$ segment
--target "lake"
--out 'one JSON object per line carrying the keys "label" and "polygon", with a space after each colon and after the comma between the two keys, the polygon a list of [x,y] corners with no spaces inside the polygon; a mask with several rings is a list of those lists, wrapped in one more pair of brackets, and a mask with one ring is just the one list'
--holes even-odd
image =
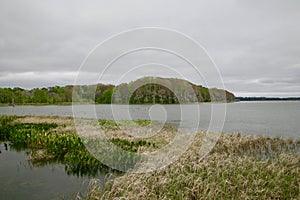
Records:
{"label": "lake", "polygon": [[[291,137],[296,138],[300,138],[300,101],[262,101],[260,102],[238,102],[226,104],[227,109],[223,132],[227,133],[234,132],[240,132],[246,134],[259,134],[273,137],[277,136],[287,138]],[[165,114],[167,123],[177,126],[182,122],[182,126],[187,127],[193,126],[194,115],[190,114],[199,108],[200,112],[200,122],[197,130],[207,130],[210,123],[212,104],[206,103],[197,105],[193,104],[187,105],[160,105],[153,109],[153,105],[114,105],[114,115],[110,105],[75,105],[76,117],[92,118],[96,116],[99,119],[128,119],[128,114],[133,119],[151,119],[151,114],[159,118],[161,116]],[[40,115],[63,116],[73,116],[72,106],[59,106],[51,105],[49,106],[26,106],[4,107],[0,107],[0,115],[17,115],[21,116],[26,115]],[[183,121],[181,116],[185,116]]]}
{"label": "lake", "polygon": [[[68,172],[64,164],[57,162],[38,165],[30,162],[27,155],[30,149],[20,149],[12,146],[8,143],[0,143],[0,199],[73,199],[78,192],[85,193],[88,184],[91,177],[86,175],[80,175],[80,172]],[[239,132],[246,134],[259,134],[273,137],[277,136],[285,138],[300,138],[300,101],[264,101],[262,102],[239,102],[226,104],[226,116],[223,129],[224,133]],[[129,115],[132,119],[152,119],[160,121],[164,121],[175,126],[182,126],[188,128],[193,126],[194,114],[198,112],[200,117],[197,130],[207,130],[210,122],[212,108],[212,104],[206,103],[197,105],[193,104],[187,105],[114,105],[113,110],[110,105],[75,105],[76,117],[107,119],[128,119]],[[31,115],[73,116],[73,111],[72,106],[52,106],[28,106],[0,107],[0,115],[20,115],[18,116]],[[106,175],[105,173],[99,173],[96,177],[103,182]],[[218,104],[215,106],[224,106],[224,104]]]}

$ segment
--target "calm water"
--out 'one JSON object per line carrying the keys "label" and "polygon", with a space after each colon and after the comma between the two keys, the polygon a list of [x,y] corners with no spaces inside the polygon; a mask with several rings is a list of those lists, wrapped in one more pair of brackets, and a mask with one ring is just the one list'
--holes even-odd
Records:
{"label": "calm water", "polygon": [[[232,132],[239,132],[247,134],[256,134],[285,137],[300,138],[300,101],[272,101],[268,102],[264,101],[262,102],[240,102],[227,104],[227,111],[223,131],[227,133]],[[110,105],[77,105],[75,108],[77,117],[95,118],[94,117],[106,119],[128,119],[129,115],[133,119],[151,119],[152,115],[155,119],[160,116],[166,116],[166,122],[177,126],[181,123],[182,127],[188,127],[195,126],[192,122],[195,118],[193,113],[197,112],[198,105],[168,105],[163,105],[156,107],[149,105],[130,105],[129,107],[126,105],[115,105],[114,110],[114,116]],[[0,115],[43,115],[66,116],[73,116],[72,106],[17,106],[15,107],[0,107]],[[207,130],[208,128],[211,116],[211,104],[199,104],[200,116],[199,130]]]}
{"label": "calm water", "polygon": [[[84,195],[86,191],[90,179],[88,176],[80,175],[80,172],[66,171],[66,165],[59,163],[43,163],[38,165],[29,161],[27,154],[30,150],[15,148],[10,146],[9,143],[0,143],[0,199],[6,200],[15,199],[29,199],[33,200],[42,199],[75,199],[77,193]],[[104,182],[105,174],[98,174],[95,176],[100,180]]]}
{"label": "calm water", "polygon": [[[28,160],[27,150],[21,149],[16,149],[0,142],[0,199],[73,199],[78,192],[85,193],[90,178],[86,176],[77,176],[76,173],[67,173],[63,164],[58,163],[46,164],[42,166],[36,166]],[[248,134],[259,134],[273,136],[300,138],[300,102],[242,102],[227,104],[227,111],[223,131],[226,132],[240,132]],[[111,105],[79,105],[75,107],[77,117],[91,118],[118,119],[128,119],[128,115],[133,119],[152,119],[166,122],[174,125],[188,128],[196,125],[192,122],[195,118],[195,113],[200,115],[198,130],[205,130],[208,128],[211,116],[212,104],[201,104],[199,105],[129,105],[116,105],[112,111]],[[0,115],[43,115],[66,116],[73,116],[72,106],[17,106],[15,107],[0,107]],[[100,174],[96,177],[103,181],[105,178],[105,174]],[[224,105],[223,103],[216,106]]]}
{"label": "calm water", "polygon": [[74,197],[78,191],[82,190],[86,186],[85,182],[87,183],[88,179],[83,177],[79,177],[67,175],[64,170],[64,166],[60,164],[54,164],[38,167],[29,162],[26,151],[22,150],[16,150],[7,146],[6,147],[3,142],[0,146],[1,155],[0,153],[0,199],[62,199],[62,197],[66,197],[74,199]]}

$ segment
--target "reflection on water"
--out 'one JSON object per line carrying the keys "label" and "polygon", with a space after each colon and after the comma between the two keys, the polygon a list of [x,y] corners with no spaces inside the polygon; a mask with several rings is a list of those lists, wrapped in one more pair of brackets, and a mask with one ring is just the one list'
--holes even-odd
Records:
{"label": "reflection on water", "polygon": [[84,194],[88,185],[90,177],[96,177],[103,181],[104,181],[105,177],[108,172],[104,172],[98,169],[93,169],[74,164],[64,164],[56,160],[49,162],[40,162],[36,163],[32,162],[28,159],[28,154],[30,154],[31,150],[22,148],[21,146],[14,146],[5,142],[0,144],[0,199],[60,199],[64,198],[69,199],[74,199],[77,193],[80,192]]}

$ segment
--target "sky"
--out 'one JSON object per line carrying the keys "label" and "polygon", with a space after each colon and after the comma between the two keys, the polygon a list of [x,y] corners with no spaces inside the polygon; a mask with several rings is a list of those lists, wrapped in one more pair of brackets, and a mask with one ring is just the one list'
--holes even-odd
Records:
{"label": "sky", "polygon": [[[220,76],[226,89],[232,92],[237,96],[276,96],[280,97],[293,96],[300,96],[300,0],[225,0],[211,1],[191,0],[187,1],[171,0],[109,0],[86,1],[70,0],[40,0],[0,0],[0,87],[20,87],[28,89],[36,87],[47,87],[57,85],[63,86],[75,83],[79,71],[84,84],[94,84],[95,80],[105,83],[110,83],[114,84],[134,80],[143,76],[179,77],[184,74],[185,79],[197,84],[204,84],[208,80],[214,80],[214,77],[204,77],[196,76],[192,68],[185,63],[179,58],[167,52],[161,52],[153,50],[134,52],[119,60],[99,79],[99,74],[103,74],[105,66],[94,63],[95,69],[82,67],[86,62],[97,62],[107,54],[112,54],[123,48],[123,42],[116,43],[105,49],[105,54],[98,48],[97,60],[90,59],[89,55],[104,41],[121,32],[144,27],[157,27],[176,31],[191,38],[201,45],[207,54],[197,57],[206,60],[211,60],[220,72]],[[184,48],[184,44],[176,40],[172,46],[177,49]],[[166,42],[162,37],[154,36],[157,44]],[[177,37],[170,37],[170,42],[174,41]],[[206,65],[204,61],[202,66],[198,66],[200,70]],[[132,40],[124,41],[128,43]]]}

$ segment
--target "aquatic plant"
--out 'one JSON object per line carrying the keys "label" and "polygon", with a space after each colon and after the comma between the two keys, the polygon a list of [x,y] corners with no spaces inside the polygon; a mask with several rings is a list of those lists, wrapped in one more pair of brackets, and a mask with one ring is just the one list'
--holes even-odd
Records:
{"label": "aquatic plant", "polygon": [[18,118],[20,117],[16,116],[12,115],[13,116],[0,115],[0,126],[4,126],[8,124]]}
{"label": "aquatic plant", "polygon": [[[53,123],[53,118],[41,118],[38,120],[36,118],[28,117],[34,122],[39,121],[43,123],[29,123],[32,121],[26,119],[19,121],[14,117],[4,117],[0,118],[2,126],[0,126],[0,141],[9,141],[14,148],[27,148],[31,149],[30,158],[33,163],[39,165],[43,165],[43,163],[58,161],[67,165],[66,170],[71,173],[87,174],[91,176],[95,175],[97,171],[110,171],[111,169],[103,164],[103,160],[108,160],[112,163],[118,163],[124,164],[128,167],[133,167],[138,159],[132,152],[136,152],[141,146],[150,146],[155,147],[155,144],[142,140],[130,142],[121,139],[115,138],[103,141],[98,139],[86,137],[87,138],[81,138],[77,136],[73,128],[66,127],[66,124],[61,124]],[[127,151],[115,151],[111,146],[112,143]],[[93,151],[98,153],[98,157],[96,158],[89,152]],[[87,150],[84,145],[89,145],[92,149]],[[107,147],[105,152],[103,148],[105,144]],[[48,121],[52,122],[50,123],[44,123]],[[101,152],[97,152],[101,148]],[[27,123],[22,123],[23,120]],[[56,121],[60,121],[57,118]]]}
{"label": "aquatic plant", "polygon": [[151,146],[155,148],[156,147],[155,143],[147,142],[146,140],[142,140],[130,141],[118,138],[114,138],[110,140],[113,144],[114,144],[121,147],[123,150],[133,152],[138,152],[139,148],[140,147],[144,146],[149,147]]}

